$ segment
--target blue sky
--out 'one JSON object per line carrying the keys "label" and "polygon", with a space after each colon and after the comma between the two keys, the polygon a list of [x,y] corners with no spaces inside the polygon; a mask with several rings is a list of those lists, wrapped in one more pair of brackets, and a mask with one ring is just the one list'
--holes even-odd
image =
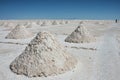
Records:
{"label": "blue sky", "polygon": [[0,0],[0,19],[42,19],[40,18],[47,19],[62,19],[69,18],[74,19],[72,18],[85,19],[117,19],[115,18],[120,19],[120,0]]}

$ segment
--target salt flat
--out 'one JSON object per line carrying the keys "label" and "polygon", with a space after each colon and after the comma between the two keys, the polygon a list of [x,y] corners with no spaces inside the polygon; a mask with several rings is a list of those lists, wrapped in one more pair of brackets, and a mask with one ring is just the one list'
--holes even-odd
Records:
{"label": "salt flat", "polygon": [[[8,21],[0,21],[0,23],[5,23],[1,25],[0,26],[0,80],[120,80],[120,75],[119,77],[120,71],[120,23],[115,23],[115,22],[111,20],[107,21],[101,20],[83,20],[85,26],[89,31],[92,35],[96,37],[96,41],[95,42],[87,43],[69,43],[64,41],[64,39],[76,29],[79,24],[81,20],[69,20],[69,23],[67,24],[60,24],[54,25],[50,24],[51,20],[46,20],[45,21],[50,23],[44,26],[38,25],[34,25],[34,23],[31,27],[25,28],[27,29],[33,33],[34,33],[33,37],[24,39],[5,39],[6,35],[16,26],[13,24],[23,24],[27,22],[32,22],[36,23],[37,22],[41,22],[41,24],[44,20],[24,20],[18,21],[10,20]],[[77,63],[76,67],[72,70],[65,72],[65,73],[53,76],[43,77],[34,77],[30,78],[26,76],[22,75],[18,75],[12,72],[9,67],[10,63],[19,55],[23,52],[28,43],[32,40],[39,31],[50,31],[58,40],[64,47],[65,45],[65,49],[76,58],[78,62]],[[8,23],[13,23],[12,27],[8,26],[7,28],[6,24]]]}

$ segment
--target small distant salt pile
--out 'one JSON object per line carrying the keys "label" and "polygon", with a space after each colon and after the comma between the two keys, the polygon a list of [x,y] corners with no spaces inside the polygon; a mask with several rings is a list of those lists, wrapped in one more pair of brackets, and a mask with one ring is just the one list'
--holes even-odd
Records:
{"label": "small distant salt pile", "polygon": [[34,26],[32,27],[37,26],[37,22],[31,22],[31,25]]}
{"label": "small distant salt pile", "polygon": [[37,25],[41,25],[41,21],[37,21],[36,23]]}
{"label": "small distant salt pile", "polygon": [[48,76],[60,74],[65,72],[66,71],[70,70],[74,68],[76,63],[77,63],[76,59],[65,50],[63,46],[62,47],[56,39],[55,39],[53,35],[48,32],[42,31],[44,32],[39,32],[35,38],[31,41],[21,55],[20,55],[10,64],[10,68],[13,72],[21,75],[25,75],[29,77],[35,77],[39,76],[39,77],[43,76],[47,77]]}
{"label": "small distant salt pile", "polygon": [[34,36],[33,35],[33,34],[26,30],[27,29],[23,26],[18,25],[4,38],[11,39],[22,39],[30,37]]}
{"label": "small distant salt pile", "polygon": [[8,24],[8,22],[3,22],[3,25],[1,26],[6,27]]}
{"label": "small distant salt pile", "polygon": [[27,28],[31,28],[37,26],[38,26],[36,22],[29,22],[27,26],[25,27]]}
{"label": "small distant salt pile", "polygon": [[17,25],[17,24],[10,22],[8,24],[4,26],[4,27],[12,29],[13,28]]}
{"label": "small distant salt pile", "polygon": [[[31,23],[27,22],[26,22],[22,25],[27,26]],[[19,23],[19,25],[20,25],[20,24]]]}
{"label": "small distant salt pile", "polygon": [[103,25],[105,24],[101,21],[95,21],[94,24],[97,25]]}
{"label": "small distant salt pile", "polygon": [[57,25],[58,24],[57,21],[53,21],[52,24],[53,25]]}
{"label": "small distant salt pile", "polygon": [[80,25],[83,24],[83,21],[80,21],[79,23]]}
{"label": "small distant salt pile", "polygon": [[31,28],[32,27],[30,22],[27,22],[23,25],[27,28]]}
{"label": "small distant salt pile", "polygon": [[46,26],[48,24],[45,22],[46,21],[42,22],[41,26]]}
{"label": "small distant salt pile", "polygon": [[65,21],[65,24],[68,24],[69,22],[70,21]]}
{"label": "small distant salt pile", "polygon": [[59,25],[60,24],[64,24],[64,21],[60,21]]}
{"label": "small distant salt pile", "polygon": [[48,22],[44,21],[43,22],[41,25],[42,26],[47,26],[48,24]]}
{"label": "small distant salt pile", "polygon": [[87,43],[92,42],[96,40],[92,35],[90,35],[86,28],[81,24],[81,25],[76,28],[75,31],[72,32],[65,40],[65,42],[69,42],[78,43]]}
{"label": "small distant salt pile", "polygon": [[3,26],[4,24],[4,22],[0,22],[0,26]]}

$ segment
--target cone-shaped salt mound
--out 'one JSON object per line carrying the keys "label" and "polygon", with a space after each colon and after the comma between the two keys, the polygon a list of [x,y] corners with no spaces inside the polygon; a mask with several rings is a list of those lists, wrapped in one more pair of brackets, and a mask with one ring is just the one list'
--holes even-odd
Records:
{"label": "cone-shaped salt mound", "polygon": [[43,26],[47,26],[49,24],[45,21],[40,25]]}
{"label": "cone-shaped salt mound", "polygon": [[65,24],[68,24],[69,22],[70,21],[65,21]]}
{"label": "cone-shaped salt mound", "polygon": [[27,23],[26,28],[30,28],[38,26],[37,25],[37,23],[35,22],[30,22],[32,23]]}
{"label": "cone-shaped salt mound", "polygon": [[86,28],[82,25],[79,26],[75,29],[76,30],[72,32],[65,40],[65,42],[78,43],[87,43],[92,42],[96,40],[92,35],[90,35]]}
{"label": "cone-shaped salt mound", "polygon": [[23,26],[18,25],[4,38],[13,39],[22,39],[30,37],[34,36],[33,35],[33,34],[26,30],[27,29]]}
{"label": "cone-shaped salt mound", "polygon": [[10,65],[10,69],[14,72],[18,74],[22,74],[27,76],[30,77],[43,76],[47,77],[45,76],[56,75],[61,73],[65,73],[64,72],[69,70],[75,67],[75,65],[77,62],[75,58],[68,53],[67,52],[58,42],[54,37],[53,35],[52,35],[48,32],[39,32],[35,38],[31,41],[22,54],[15,59]]}
{"label": "cone-shaped salt mound", "polygon": [[62,21],[58,24],[64,24],[64,22]]}
{"label": "cone-shaped salt mound", "polygon": [[52,25],[57,25],[58,24],[55,20],[54,22],[53,20]]}
{"label": "cone-shaped salt mound", "polygon": [[83,24],[85,22],[81,21],[80,20],[79,24]]}

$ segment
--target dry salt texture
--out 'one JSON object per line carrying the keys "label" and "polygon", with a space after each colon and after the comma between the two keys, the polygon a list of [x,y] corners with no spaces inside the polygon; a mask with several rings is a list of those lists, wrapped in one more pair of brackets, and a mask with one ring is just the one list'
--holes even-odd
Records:
{"label": "dry salt texture", "polygon": [[33,34],[27,30],[24,26],[18,25],[9,33],[8,33],[6,37],[4,38],[9,39],[23,39],[28,38],[33,36]]}
{"label": "dry salt texture", "polygon": [[69,54],[64,48],[64,47],[59,44],[59,43],[54,37],[51,33],[45,31],[43,32],[39,32],[35,38],[30,42],[22,54],[17,57],[10,65],[10,69],[14,72],[18,74],[22,74],[27,76],[30,77],[43,76],[47,77],[48,76],[60,74],[65,72],[66,71],[70,70],[75,67],[76,62],[77,63],[76,59]]}
{"label": "dry salt texture", "polygon": [[[33,22],[40,21],[41,23],[44,21],[50,22],[55,20],[44,20],[40,19],[42,20],[0,20],[1,23],[4,23],[4,25],[0,26],[0,80],[120,80],[120,35],[120,22],[116,23],[115,22],[114,20],[66,20],[69,21],[69,24],[57,25],[49,25],[44,27],[40,26],[33,27],[31,28],[27,28],[27,30],[29,30],[35,33],[36,34],[40,31],[49,31],[54,34],[59,42],[64,46],[66,47],[64,48],[77,59],[77,64],[75,68],[71,70],[65,72],[65,73],[52,76],[53,75],[46,77],[29,77],[22,75],[17,75],[13,72],[11,71],[10,66],[11,62],[23,52],[28,44],[24,44],[23,43],[28,43],[35,37],[33,37],[29,39],[5,39],[5,36],[11,31],[6,31],[4,30],[8,28],[3,26],[7,25],[5,24],[12,23],[23,24],[27,22]],[[95,42],[87,43],[72,43],[66,42],[64,41],[67,36],[73,32],[81,21],[83,21],[86,28],[94,37],[95,35],[96,40]],[[17,42],[21,43],[24,45],[17,44],[5,43],[3,42],[10,42],[14,43]],[[63,20],[56,20],[57,21],[59,22]],[[98,23],[102,23],[104,25],[102,25]],[[97,21],[97,25],[96,23]]]}
{"label": "dry salt texture", "polygon": [[64,40],[67,42],[68,42],[72,43],[70,42],[75,43],[85,43],[94,42],[95,40],[96,39],[92,36],[90,34],[84,26],[85,25],[80,24],[82,25],[79,25],[68,37]]}

